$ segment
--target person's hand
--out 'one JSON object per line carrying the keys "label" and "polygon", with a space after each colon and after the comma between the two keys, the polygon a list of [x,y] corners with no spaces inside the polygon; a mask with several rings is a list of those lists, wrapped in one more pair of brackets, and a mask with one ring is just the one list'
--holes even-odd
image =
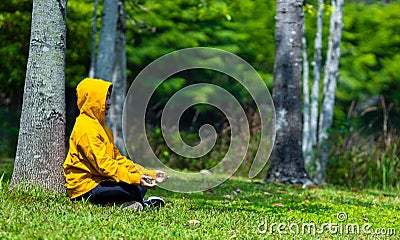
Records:
{"label": "person's hand", "polygon": [[156,181],[157,183],[161,183],[165,182],[168,178],[168,177],[167,173],[159,170],[156,170]]}
{"label": "person's hand", "polygon": [[157,185],[156,180],[152,179],[152,177],[146,175],[142,175],[141,177],[140,184],[141,187],[148,189],[155,187]]}

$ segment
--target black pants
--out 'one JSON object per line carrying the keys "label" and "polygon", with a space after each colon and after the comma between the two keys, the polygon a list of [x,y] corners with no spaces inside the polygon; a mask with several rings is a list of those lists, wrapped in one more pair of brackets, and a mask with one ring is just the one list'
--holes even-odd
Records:
{"label": "black pants", "polygon": [[145,194],[147,190],[138,185],[134,185],[121,182],[106,181],[101,183],[90,191],[77,198],[77,200],[84,198],[84,200],[88,198],[90,202],[97,204],[115,203],[118,204],[124,202],[135,201],[139,202],[143,204],[143,199]]}

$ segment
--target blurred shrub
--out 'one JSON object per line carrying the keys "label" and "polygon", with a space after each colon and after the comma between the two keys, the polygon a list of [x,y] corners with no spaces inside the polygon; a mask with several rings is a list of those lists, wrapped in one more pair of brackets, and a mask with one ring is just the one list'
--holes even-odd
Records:
{"label": "blurred shrub", "polygon": [[[186,157],[176,153],[166,144],[161,128],[158,126],[147,126],[147,138],[156,156],[165,164],[172,169],[193,171],[197,172],[204,169],[211,169],[223,160],[229,149],[232,141],[242,141],[243,135],[231,138],[230,127],[226,119],[219,124],[213,124],[217,134],[217,139],[215,144],[212,149],[208,153],[201,157],[195,158]],[[237,149],[231,149],[233,156],[242,156],[245,152],[245,156],[239,168],[235,173],[236,176],[247,176],[254,158],[258,150],[260,139],[260,123],[259,116],[254,107],[247,105],[244,108],[249,122],[250,138],[248,148],[245,143],[239,143],[240,147]],[[190,127],[191,130],[185,129],[179,132],[180,136],[185,143],[190,146],[197,146],[200,142],[198,131],[201,125],[197,123]],[[178,135],[172,138],[173,145],[179,143]],[[266,170],[260,172],[259,177],[265,177]],[[231,169],[238,167],[231,165],[226,168]],[[229,160],[223,164],[231,164]],[[246,131],[241,131],[241,134],[246,134]],[[264,161],[268,161],[267,155]]]}
{"label": "blurred shrub", "polygon": [[400,131],[396,130],[392,130],[385,134],[377,136],[371,135],[367,136],[363,136],[361,132],[355,132],[343,135],[343,132],[337,131],[333,133],[332,149],[330,161],[328,162],[327,177],[327,182],[340,185],[346,185],[352,187],[361,187],[385,189],[400,189],[400,150],[399,146],[400,140]]}

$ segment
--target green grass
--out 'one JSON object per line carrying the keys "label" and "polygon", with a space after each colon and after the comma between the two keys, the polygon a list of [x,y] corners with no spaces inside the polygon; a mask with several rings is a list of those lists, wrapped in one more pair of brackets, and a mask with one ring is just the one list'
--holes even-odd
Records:
{"label": "green grass", "polygon": [[[4,178],[0,184],[0,239],[232,239],[269,239],[273,238],[296,239],[400,239],[400,200],[398,192],[386,192],[375,190],[353,190],[330,186],[322,188],[312,188],[304,189],[300,186],[273,184],[262,184],[258,181],[252,182],[247,179],[233,178],[218,187],[206,192],[187,194],[169,192],[159,188],[149,191],[148,195],[156,195],[165,198],[167,202],[166,207],[159,209],[150,209],[138,212],[113,206],[101,207],[83,201],[72,202],[64,195],[56,195],[36,189],[25,192],[21,190],[8,191],[9,179]],[[361,233],[363,226],[370,226],[369,230],[382,229],[389,231],[396,231],[395,235],[376,235]],[[346,235],[346,226],[355,226],[357,223],[360,228],[360,234],[354,234],[351,227]],[[278,234],[279,223],[282,231],[299,230],[298,234]],[[331,224],[330,228],[326,228],[322,231],[323,224]],[[344,212],[347,218],[341,222],[337,218],[343,217]],[[320,233],[312,234],[313,225]],[[0,167],[0,174],[9,170]]]}

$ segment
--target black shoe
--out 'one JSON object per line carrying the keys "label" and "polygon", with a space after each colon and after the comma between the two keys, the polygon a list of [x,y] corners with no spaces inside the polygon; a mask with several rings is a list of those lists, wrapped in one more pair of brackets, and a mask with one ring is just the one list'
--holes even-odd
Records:
{"label": "black shoe", "polygon": [[153,196],[151,197],[150,197],[145,200],[144,201],[144,207],[161,207],[165,206],[165,201],[161,198]]}

